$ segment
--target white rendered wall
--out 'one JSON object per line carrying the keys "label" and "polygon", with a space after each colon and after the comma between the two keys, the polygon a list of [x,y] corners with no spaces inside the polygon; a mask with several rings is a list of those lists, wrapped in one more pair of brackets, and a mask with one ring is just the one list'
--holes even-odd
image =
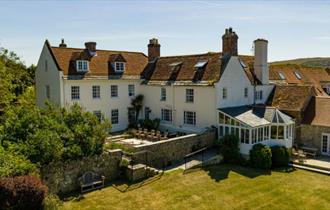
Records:
{"label": "white rendered wall", "polygon": [[[46,93],[46,85],[49,85],[50,89],[50,98],[49,100],[58,105],[62,105],[62,94],[61,96],[62,80],[59,78],[62,78],[63,72],[58,70],[56,65],[46,45],[45,44],[43,48],[38,62],[36,71],[35,75],[36,87],[36,102],[39,107],[44,107],[45,105],[45,101],[47,100]],[[48,68],[46,72],[46,70],[45,65],[47,59],[47,64]]]}
{"label": "white rendered wall", "polygon": [[[217,108],[232,107],[241,106],[251,104],[253,104],[254,92],[254,86],[251,85],[251,83],[246,74],[237,57],[232,56],[229,61],[225,69],[219,82],[215,83],[216,91],[217,91],[216,96]],[[227,98],[223,100],[223,88],[227,88]],[[244,88],[248,88],[248,98],[244,97]]]}
{"label": "white rendered wall", "polygon": [[[216,112],[217,114],[215,103],[215,88],[211,86],[171,86],[141,85],[142,92],[145,97],[144,103],[144,107],[148,106],[151,110],[150,119],[161,118],[161,109],[163,108],[172,109],[172,123],[165,122],[161,122],[161,128],[166,129],[180,130],[188,132],[199,132],[203,131],[205,127],[209,127],[216,124]],[[196,126],[188,125],[184,125],[184,111],[191,111],[196,112]],[[186,103],[186,89],[190,89],[194,89],[194,103]],[[161,101],[160,99],[161,87],[166,88],[166,101]]]}
{"label": "white rendered wall", "polygon": [[[118,80],[98,79],[90,80],[64,80],[64,96],[65,94],[64,102],[65,106],[69,106],[74,103],[78,103],[88,111],[101,111],[105,118],[107,118],[111,123],[111,109],[118,109],[119,113],[119,124],[112,124],[111,132],[114,132],[126,129],[128,125],[128,107],[130,107],[132,97],[128,96],[128,84],[135,84],[135,96],[140,93],[139,86],[140,81],[132,80]],[[71,86],[80,86],[80,100],[71,100]],[[100,85],[100,99],[93,99],[92,94],[92,85]],[[111,92],[110,85],[118,85],[118,97],[111,97]]]}

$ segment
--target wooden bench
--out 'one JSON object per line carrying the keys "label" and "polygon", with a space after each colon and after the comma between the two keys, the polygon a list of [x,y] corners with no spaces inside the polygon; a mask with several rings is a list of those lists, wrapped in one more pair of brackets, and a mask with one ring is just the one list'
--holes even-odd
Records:
{"label": "wooden bench", "polygon": [[318,149],[316,148],[304,147],[300,147],[304,152],[306,155],[311,156],[315,158],[317,155]]}
{"label": "wooden bench", "polygon": [[96,189],[103,188],[104,186],[105,177],[98,174],[92,171],[88,171],[84,173],[78,180],[80,184],[81,190],[82,193]]}

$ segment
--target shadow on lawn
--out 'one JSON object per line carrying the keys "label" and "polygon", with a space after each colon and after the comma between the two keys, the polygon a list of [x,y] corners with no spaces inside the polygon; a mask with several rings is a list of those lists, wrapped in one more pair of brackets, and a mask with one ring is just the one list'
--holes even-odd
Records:
{"label": "shadow on lawn", "polygon": [[286,173],[290,173],[296,170],[293,168],[283,168],[271,170],[263,170],[246,167],[241,166],[237,165],[225,164],[220,164],[222,165],[212,166],[207,166],[200,169],[206,171],[209,176],[217,182],[228,178],[229,173],[232,171],[239,174],[249,178],[254,178],[263,175],[271,175],[272,170],[273,171]]}
{"label": "shadow on lawn", "polygon": [[134,182],[130,182],[126,180],[120,180],[113,182],[111,186],[118,190],[119,191],[123,193],[126,192],[134,190],[146,185],[150,184],[162,178],[163,173],[161,173],[157,175],[149,178],[147,179],[142,180]]}

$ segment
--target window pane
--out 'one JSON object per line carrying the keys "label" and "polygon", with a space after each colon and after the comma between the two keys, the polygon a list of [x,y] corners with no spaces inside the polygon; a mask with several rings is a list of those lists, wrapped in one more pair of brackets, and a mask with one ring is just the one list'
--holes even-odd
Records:
{"label": "window pane", "polygon": [[223,113],[219,112],[219,124],[224,124],[225,122],[225,115]]}
{"label": "window pane", "polygon": [[278,139],[284,139],[284,126],[278,126]]}
{"label": "window pane", "polygon": [[223,131],[224,132],[223,126],[219,126],[219,136],[221,137],[225,136],[224,135]]}
{"label": "window pane", "polygon": [[250,133],[249,129],[245,129],[245,143],[248,144],[249,144],[249,133]]}
{"label": "window pane", "polygon": [[271,126],[271,139],[277,139],[277,126]]}

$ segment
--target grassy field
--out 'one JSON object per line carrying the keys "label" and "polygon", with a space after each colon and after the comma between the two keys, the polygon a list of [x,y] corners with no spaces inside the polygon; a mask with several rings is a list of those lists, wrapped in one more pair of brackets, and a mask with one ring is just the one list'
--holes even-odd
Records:
{"label": "grassy field", "polygon": [[104,189],[86,194],[79,199],[73,199],[64,203],[63,209],[68,210],[82,209],[91,210],[109,209],[128,210],[133,209],[158,210],[167,209],[165,210],[204,209],[272,209],[297,209],[301,210],[306,209],[330,209],[330,176],[323,175],[302,170],[296,170],[285,172],[279,171],[265,172],[237,166],[227,165],[220,165],[197,170],[184,174],[179,170],[166,173],[160,177],[152,178],[141,183],[128,186],[124,183],[118,183],[116,187],[108,187]]}

